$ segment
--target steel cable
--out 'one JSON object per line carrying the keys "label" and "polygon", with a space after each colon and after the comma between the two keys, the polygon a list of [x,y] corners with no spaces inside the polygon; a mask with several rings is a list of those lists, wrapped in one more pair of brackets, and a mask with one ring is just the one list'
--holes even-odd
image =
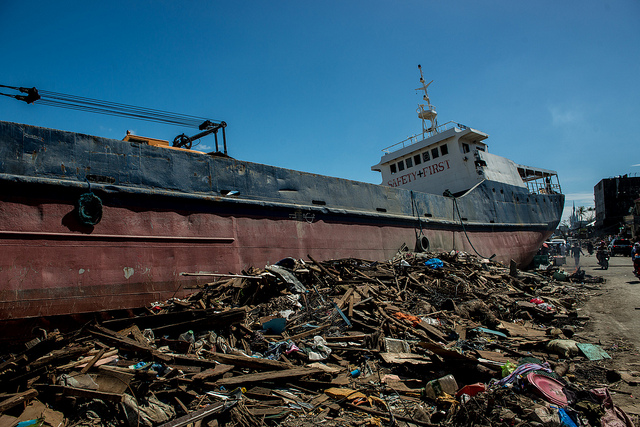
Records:
{"label": "steel cable", "polygon": [[0,87],[15,90],[23,93],[27,93],[31,96],[35,94],[40,96],[36,99],[31,97],[28,102],[24,95],[12,95],[5,93],[0,93],[2,95],[25,101],[29,103],[37,102],[38,104],[114,116],[127,117],[133,118],[141,120],[195,128],[199,129],[202,124],[207,120],[214,121],[203,117],[182,114],[119,103],[60,93],[44,90],[39,91],[34,88],[27,88],[4,85],[0,85]]}

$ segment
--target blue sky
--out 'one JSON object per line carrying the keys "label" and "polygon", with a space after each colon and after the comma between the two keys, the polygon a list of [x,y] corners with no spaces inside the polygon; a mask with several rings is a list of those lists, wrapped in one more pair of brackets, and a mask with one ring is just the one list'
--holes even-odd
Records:
{"label": "blue sky", "polygon": [[[421,130],[415,110],[420,99],[417,64],[422,64],[426,81],[435,80],[429,88],[430,99],[439,112],[439,123],[454,120],[489,134],[489,151],[520,163],[558,171],[569,214],[571,205],[593,207],[593,187],[603,178],[640,172],[640,150],[635,129],[640,117],[640,2],[636,0],[498,1],[373,0],[309,1],[167,1],[133,0],[108,2],[0,0],[0,58],[0,84],[28,87],[227,121],[228,153],[235,158],[379,184],[380,176],[369,168],[380,160],[381,150]],[[194,134],[193,130],[24,103],[0,96],[0,119],[121,139],[129,129],[137,134],[171,140],[180,133]],[[198,148],[214,144],[210,136]]]}

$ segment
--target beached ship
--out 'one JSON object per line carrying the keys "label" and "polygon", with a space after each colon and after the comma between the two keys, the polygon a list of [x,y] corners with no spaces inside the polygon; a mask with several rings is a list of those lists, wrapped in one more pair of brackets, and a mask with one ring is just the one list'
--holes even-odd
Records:
{"label": "beached ship", "polygon": [[544,240],[556,229],[565,202],[555,172],[521,165],[487,152],[486,134],[458,123],[437,124],[435,109],[428,100],[427,86],[421,78],[426,104],[420,104],[417,112],[424,125],[420,134],[385,150],[380,162],[371,168],[382,173],[382,185],[335,178],[238,160],[220,153],[207,154],[184,149],[170,149],[168,143],[130,135],[118,140],[0,121],[0,321],[137,307],[184,293],[186,287],[213,279],[181,273],[237,273],[251,266],[262,267],[286,257],[324,259],[351,257],[372,260],[390,259],[401,248],[435,251],[465,251],[504,262],[514,261],[527,266]]}

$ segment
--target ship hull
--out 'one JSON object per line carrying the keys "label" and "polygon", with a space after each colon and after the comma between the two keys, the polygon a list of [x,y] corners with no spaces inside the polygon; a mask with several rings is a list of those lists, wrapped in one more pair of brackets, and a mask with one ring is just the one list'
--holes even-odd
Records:
{"label": "ship hull", "polygon": [[[528,195],[520,189],[485,181],[458,199],[454,199],[233,160],[171,150],[0,121],[1,188],[0,195],[0,321],[140,307],[186,293],[195,285],[212,281],[211,277],[186,275],[182,273],[238,273],[250,267],[263,267],[285,257],[327,259],[350,257],[379,261],[391,258],[404,244],[413,250],[418,235],[431,251],[460,250],[526,266],[559,222],[564,198],[560,195]],[[99,220],[94,225],[85,223],[77,212],[81,195],[91,192],[101,201]]]}

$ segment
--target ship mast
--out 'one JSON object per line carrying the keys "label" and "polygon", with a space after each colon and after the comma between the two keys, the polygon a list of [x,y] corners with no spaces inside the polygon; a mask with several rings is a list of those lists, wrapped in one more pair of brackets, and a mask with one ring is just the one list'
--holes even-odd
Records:
{"label": "ship mast", "polygon": [[[437,113],[434,106],[430,102],[427,90],[428,86],[433,82],[433,80],[426,85],[424,79],[422,70],[421,65],[417,65],[420,71],[420,82],[422,83],[422,87],[415,89],[424,91],[423,100],[427,102],[425,109],[425,104],[419,104],[417,109],[418,117],[421,118],[422,122],[423,133],[430,132],[437,132]],[[427,119],[430,123],[430,125],[427,124]]]}

